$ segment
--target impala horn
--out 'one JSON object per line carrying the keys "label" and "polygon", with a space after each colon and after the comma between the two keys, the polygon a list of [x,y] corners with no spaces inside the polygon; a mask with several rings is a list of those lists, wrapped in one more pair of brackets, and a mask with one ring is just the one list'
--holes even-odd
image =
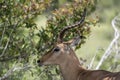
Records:
{"label": "impala horn", "polygon": [[57,41],[59,42],[63,42],[63,38],[66,31],[73,28],[77,27],[78,25],[81,26],[84,22],[86,14],[86,8],[85,8],[83,13],[82,13],[80,21],[79,21],[72,25],[66,26],[62,29],[58,35],[58,37]]}

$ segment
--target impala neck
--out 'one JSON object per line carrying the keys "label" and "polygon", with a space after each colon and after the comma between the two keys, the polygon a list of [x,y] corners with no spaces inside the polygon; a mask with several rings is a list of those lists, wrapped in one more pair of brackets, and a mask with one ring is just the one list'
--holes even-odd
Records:
{"label": "impala neck", "polygon": [[68,59],[61,64],[60,67],[61,72],[64,79],[65,80],[77,80],[78,78],[78,76],[80,73],[81,72],[84,70],[80,65],[78,58],[77,58],[75,54],[73,57]]}

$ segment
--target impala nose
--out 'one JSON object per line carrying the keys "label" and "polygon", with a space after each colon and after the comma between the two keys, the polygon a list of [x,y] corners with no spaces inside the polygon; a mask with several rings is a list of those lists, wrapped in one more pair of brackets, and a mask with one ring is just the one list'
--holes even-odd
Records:
{"label": "impala nose", "polygon": [[37,60],[38,65],[40,62],[40,60]]}
{"label": "impala nose", "polygon": [[41,66],[43,65],[41,61],[39,60],[37,60],[38,65]]}

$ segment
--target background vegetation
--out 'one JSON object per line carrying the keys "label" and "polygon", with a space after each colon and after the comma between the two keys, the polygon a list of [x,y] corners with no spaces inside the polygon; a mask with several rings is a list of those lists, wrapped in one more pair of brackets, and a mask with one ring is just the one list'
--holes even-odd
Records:
{"label": "background vegetation", "polygon": [[[88,68],[95,69],[102,58],[102,56],[105,52],[111,41],[115,38],[114,31],[112,27],[111,22],[114,18],[119,13],[120,1],[118,0],[94,0],[89,1],[87,0],[34,0],[0,0],[0,80],[59,80],[62,78],[58,75],[60,75],[59,68],[54,66],[46,67],[38,67],[36,63],[36,60],[43,54],[47,51],[49,50],[51,44],[52,45],[56,40],[57,34],[64,26],[69,25],[77,21],[81,18],[81,12],[83,11],[84,7],[87,7],[88,13],[87,11],[87,16],[85,22],[85,28],[79,28],[80,34],[84,36],[88,39],[84,40],[83,41],[84,45],[79,44],[77,48],[76,52],[80,59],[83,64],[84,67]],[[98,68],[113,71],[120,71],[120,54],[119,39],[117,39],[115,43],[112,46],[110,54],[104,61],[100,67]],[[76,31],[76,29],[72,29],[74,30],[69,31],[70,37],[66,36],[64,40],[67,40],[79,34],[74,33],[70,33]],[[120,33],[119,30],[119,17],[116,22],[118,30],[118,34]],[[96,24],[99,18],[99,22],[96,26]],[[93,59],[93,64],[92,62]]]}

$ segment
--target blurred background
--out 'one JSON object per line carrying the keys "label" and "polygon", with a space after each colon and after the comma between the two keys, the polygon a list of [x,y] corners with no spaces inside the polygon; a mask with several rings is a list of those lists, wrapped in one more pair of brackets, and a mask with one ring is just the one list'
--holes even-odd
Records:
{"label": "blurred background", "polygon": [[[79,57],[80,55],[80,57],[83,56],[86,60],[87,58],[88,65],[92,59],[92,58],[95,54],[99,55],[99,58],[98,56],[96,60],[95,59],[94,68],[95,68],[97,64],[96,63],[97,60],[98,62],[100,58],[109,46],[112,41],[114,37],[114,30],[112,26],[112,22],[113,18],[117,15],[119,15],[120,10],[119,9],[120,5],[120,1],[118,0],[109,0],[103,1],[105,0],[99,0],[97,6],[96,12],[95,13],[99,16],[100,20],[100,22],[94,27],[92,27],[91,31],[92,30],[90,35],[85,44],[82,45],[81,49],[77,51]],[[107,60],[109,61],[106,61],[105,66],[107,65],[111,66],[113,64],[108,64],[112,61]],[[107,69],[109,68],[102,67],[102,69]],[[118,69],[119,71],[120,69],[120,68]],[[89,59],[91,60],[88,60]]]}
{"label": "blurred background", "polygon": [[[36,62],[39,57],[38,55],[43,55],[44,51],[40,53],[39,52],[39,47],[41,46],[41,51],[44,50],[44,46],[40,45],[46,45],[42,42],[47,42],[49,39],[49,35],[48,37],[47,32],[44,32],[46,27],[49,26],[47,23],[48,18],[52,17],[51,12],[62,7],[66,4],[74,2],[73,1],[73,0],[40,0],[40,3],[38,4],[37,0],[26,0],[28,1],[22,0],[16,0],[18,1],[10,0],[6,1],[2,0],[0,0],[0,69],[1,67],[0,74],[0,80],[61,80],[60,74],[58,66],[46,67],[38,67],[36,63]],[[80,48],[76,50],[76,53],[81,62],[84,67],[91,69],[98,69],[95,67],[97,67],[103,55],[110,46],[111,43],[115,37],[115,32],[113,28],[112,21],[114,18],[120,14],[120,0],[95,0],[91,0],[91,4],[92,2],[93,1],[94,5],[93,12],[91,9],[91,12],[90,16],[94,18],[97,16],[99,20],[98,22],[96,21],[95,25],[90,26],[91,30],[91,31],[88,35],[86,40],[84,44],[82,44]],[[113,72],[118,71],[120,71],[120,40],[120,36],[110,49],[111,51],[109,56],[103,61],[101,67],[100,65],[99,69],[108,70]],[[119,18],[117,23],[118,35],[120,32],[120,27],[119,22],[120,22]],[[41,36],[46,39],[41,40]],[[75,0],[74,1],[78,1],[79,0]],[[54,41],[52,40],[50,39],[50,41]]]}

